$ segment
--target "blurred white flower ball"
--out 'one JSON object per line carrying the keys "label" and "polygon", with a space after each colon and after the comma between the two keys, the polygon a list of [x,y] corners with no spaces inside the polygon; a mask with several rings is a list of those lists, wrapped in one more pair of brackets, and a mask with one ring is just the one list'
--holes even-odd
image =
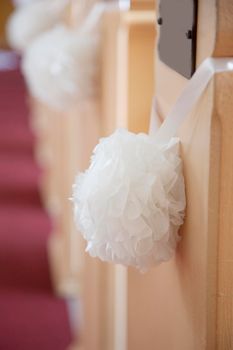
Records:
{"label": "blurred white flower ball", "polygon": [[62,18],[63,14],[62,10],[64,7],[64,0],[36,0],[17,7],[9,19],[6,28],[8,41],[11,47],[19,52],[23,52],[32,42],[32,41],[42,33],[48,30],[58,23]]}
{"label": "blurred white flower ball", "polygon": [[24,6],[30,3],[37,1],[40,1],[38,0],[13,0],[13,4],[16,6]]}
{"label": "blurred white flower ball", "polygon": [[73,187],[74,217],[77,225],[87,242],[87,250],[91,256],[107,261],[135,267],[143,271],[157,264],[170,259],[174,254],[179,237],[178,230],[183,221],[186,202],[181,160],[179,156],[179,140],[175,137],[167,144],[159,146],[155,143],[154,138],[145,134],[133,134],[123,129],[119,129],[109,137],[101,140],[94,150],[89,169],[84,173],[77,176],[76,182]]}
{"label": "blurred white flower ball", "polygon": [[58,110],[64,110],[73,105],[77,100],[84,99],[98,95],[98,82],[100,64],[99,59],[100,38],[98,30],[94,33],[89,33],[81,30],[75,31],[70,28],[63,26],[57,26],[50,31],[43,34],[34,41],[26,51],[23,60],[23,72],[32,95],[41,101]]}

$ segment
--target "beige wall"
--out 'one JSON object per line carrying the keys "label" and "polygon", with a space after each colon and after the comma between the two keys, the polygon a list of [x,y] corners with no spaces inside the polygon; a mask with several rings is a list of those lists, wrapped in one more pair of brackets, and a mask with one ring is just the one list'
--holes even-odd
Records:
{"label": "beige wall", "polygon": [[0,47],[6,47],[7,45],[5,35],[5,26],[7,18],[11,12],[13,8],[13,7],[10,0],[2,0],[0,3]]}

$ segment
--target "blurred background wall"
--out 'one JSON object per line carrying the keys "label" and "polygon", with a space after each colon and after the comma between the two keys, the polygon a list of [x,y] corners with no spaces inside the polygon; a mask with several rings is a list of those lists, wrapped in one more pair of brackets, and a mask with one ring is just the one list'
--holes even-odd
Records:
{"label": "blurred background wall", "polygon": [[11,1],[9,0],[2,0],[0,3],[0,47],[3,48],[7,47],[7,43],[5,33],[5,27],[7,19],[7,18],[12,11],[13,9],[13,5]]}

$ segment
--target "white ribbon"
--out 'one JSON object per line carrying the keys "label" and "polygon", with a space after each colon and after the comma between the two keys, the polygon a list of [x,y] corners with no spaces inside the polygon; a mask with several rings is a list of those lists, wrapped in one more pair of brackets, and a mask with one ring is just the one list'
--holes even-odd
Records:
{"label": "white ribbon", "polygon": [[[227,58],[209,58],[205,59],[188,82],[175,104],[154,136],[155,139],[158,144],[163,143],[167,143],[171,138],[171,137],[175,136],[179,128],[202,94],[215,73],[233,71],[233,60],[232,56]],[[151,123],[151,132],[153,129],[153,124],[155,127],[155,121],[152,119],[156,119],[156,110],[157,112],[156,100],[154,100],[153,103]]]}

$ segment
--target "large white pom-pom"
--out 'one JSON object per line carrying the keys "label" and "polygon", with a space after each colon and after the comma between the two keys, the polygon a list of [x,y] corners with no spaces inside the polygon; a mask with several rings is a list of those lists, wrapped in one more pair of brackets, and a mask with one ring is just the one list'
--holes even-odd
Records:
{"label": "large white pom-pom", "polygon": [[161,262],[169,260],[173,256],[179,238],[178,229],[183,222],[185,205],[185,194],[181,160],[179,156],[179,139],[173,138],[168,144],[160,146],[156,145],[154,138],[145,134],[136,134],[120,129],[108,138],[102,139],[95,149],[92,158],[90,168],[84,173],[78,176],[73,189],[73,196],[75,221],[87,242],[87,251],[94,257],[98,257],[103,260],[122,264],[128,266],[133,266],[143,271]]}
{"label": "large white pom-pom", "polygon": [[98,80],[100,64],[99,59],[100,37],[98,33],[88,33],[81,30],[77,32],[64,26],[59,26],[42,35],[33,42],[26,52],[23,61],[23,71],[30,90],[33,96],[52,107],[61,110],[66,109],[74,104],[78,100],[96,96],[98,93]]}
{"label": "large white pom-pom", "polygon": [[12,48],[22,53],[33,41],[37,37],[42,33],[48,30],[58,23],[62,18],[62,10],[64,6],[64,0],[38,0],[18,7],[13,13],[9,19],[7,25],[7,38],[9,43]]}

